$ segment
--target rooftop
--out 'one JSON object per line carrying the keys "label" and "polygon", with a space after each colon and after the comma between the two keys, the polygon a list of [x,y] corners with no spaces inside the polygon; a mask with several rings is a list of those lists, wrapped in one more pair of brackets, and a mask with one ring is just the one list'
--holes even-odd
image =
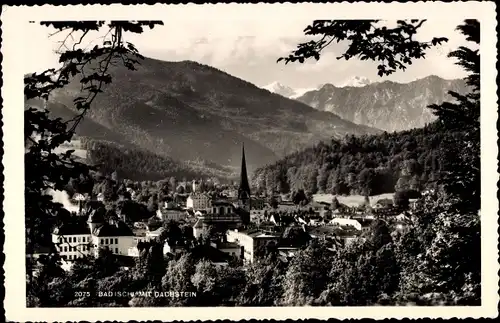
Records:
{"label": "rooftop", "polygon": [[53,233],[57,235],[89,235],[90,233],[90,229],[88,225],[84,220],[85,219],[78,219],[78,218],[67,222],[56,228]]}
{"label": "rooftop", "polygon": [[219,249],[239,248],[241,247],[237,244],[233,242],[224,242],[218,241],[213,243],[213,246]]}
{"label": "rooftop", "polygon": [[118,221],[113,224],[106,223],[96,228],[95,228],[93,233],[95,236],[102,237],[128,236],[134,236],[134,234],[130,228],[123,222],[122,221]]}
{"label": "rooftop", "polygon": [[233,203],[227,200],[214,200],[216,201],[212,201],[212,206],[233,206]]}
{"label": "rooftop", "polygon": [[279,236],[275,235],[269,234],[265,232],[258,229],[250,229],[246,230],[239,230],[235,232],[237,232],[247,235],[253,238],[276,238]]}

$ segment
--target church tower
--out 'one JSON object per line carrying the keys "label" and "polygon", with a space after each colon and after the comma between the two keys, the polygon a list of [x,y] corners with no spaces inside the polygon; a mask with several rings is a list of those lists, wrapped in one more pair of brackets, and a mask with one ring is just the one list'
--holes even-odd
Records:
{"label": "church tower", "polygon": [[241,167],[240,182],[238,192],[238,201],[240,206],[248,211],[250,211],[250,198],[251,196],[250,189],[247,172],[245,154],[244,144],[243,143],[242,150],[242,160]]}

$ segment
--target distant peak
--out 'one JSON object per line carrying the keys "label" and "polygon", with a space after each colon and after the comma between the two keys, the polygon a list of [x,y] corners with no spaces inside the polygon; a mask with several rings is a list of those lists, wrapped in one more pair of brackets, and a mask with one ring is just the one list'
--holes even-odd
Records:
{"label": "distant peak", "polygon": [[287,97],[293,96],[295,93],[294,89],[281,83],[277,81],[275,81],[263,87],[262,88],[271,92],[274,93]]}
{"label": "distant peak", "polygon": [[345,80],[341,83],[340,82],[339,87],[362,87],[368,85],[372,83],[372,81],[366,77],[360,76],[354,76]]}

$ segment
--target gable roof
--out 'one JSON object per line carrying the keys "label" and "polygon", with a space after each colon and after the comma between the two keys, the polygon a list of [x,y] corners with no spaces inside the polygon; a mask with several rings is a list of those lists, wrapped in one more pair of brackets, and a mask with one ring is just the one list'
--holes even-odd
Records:
{"label": "gable roof", "polygon": [[90,234],[90,230],[88,225],[84,220],[80,219],[74,219],[76,220],[71,220],[63,224],[55,229],[53,233],[57,235],[88,235]]}
{"label": "gable roof", "polygon": [[96,228],[95,229],[93,233],[95,236],[102,237],[128,236],[134,236],[133,232],[125,223],[121,221],[118,221],[114,224],[112,224],[106,223]]}

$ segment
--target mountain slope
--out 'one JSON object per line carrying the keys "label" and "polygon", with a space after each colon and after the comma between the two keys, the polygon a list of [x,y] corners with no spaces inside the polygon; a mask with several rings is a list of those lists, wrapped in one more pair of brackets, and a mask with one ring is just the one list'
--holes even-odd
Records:
{"label": "mountain slope", "polygon": [[[248,82],[236,78],[214,68],[190,61],[176,62],[167,62],[146,58],[135,72],[118,65],[110,67],[113,82],[104,88],[104,92],[98,95],[87,117],[93,123],[103,128],[98,132],[105,140],[116,141],[123,145],[130,143],[147,151],[179,160],[204,160],[223,165],[239,166],[241,143],[245,142],[250,170],[274,160],[280,156],[324,139],[352,134],[379,133],[377,129],[356,125],[333,114],[316,110],[304,104],[261,89]],[[79,95],[80,83],[76,80],[52,95],[48,107],[55,115],[70,115],[73,111],[72,100]],[[92,132],[80,127],[80,135],[93,136]]]}
{"label": "mountain slope", "polygon": [[427,106],[431,104],[439,103],[452,98],[446,93],[451,90],[461,93],[466,92],[466,86],[463,80],[445,80],[436,76],[430,76],[407,84],[402,84],[389,81],[375,83],[360,87],[336,87],[330,84],[326,84],[319,90],[306,93],[297,100],[322,111],[329,111],[338,115],[342,118],[350,121],[388,131],[397,131],[420,127],[434,120],[434,116]]}

